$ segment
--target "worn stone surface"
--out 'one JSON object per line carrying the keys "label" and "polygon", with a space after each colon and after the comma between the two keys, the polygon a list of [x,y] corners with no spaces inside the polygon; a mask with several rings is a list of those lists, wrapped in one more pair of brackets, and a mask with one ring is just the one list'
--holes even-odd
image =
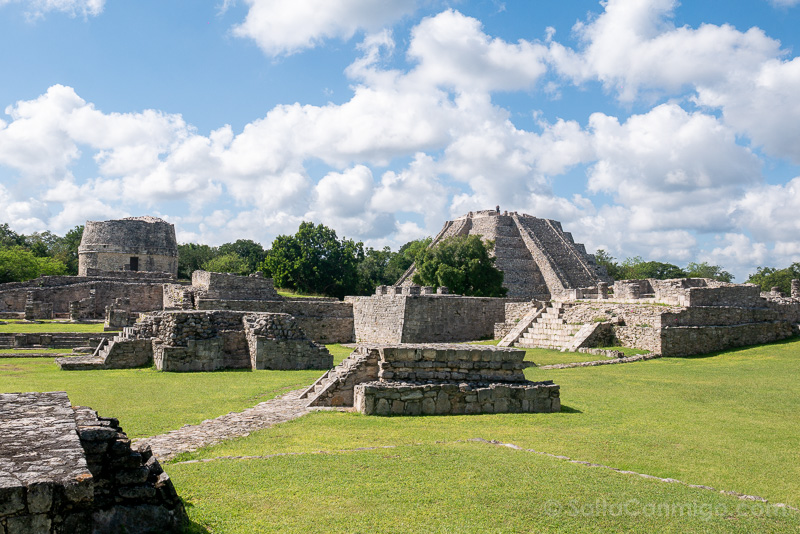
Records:
{"label": "worn stone surface", "polygon": [[95,412],[87,408],[72,408],[65,392],[42,393],[0,394],[0,532],[8,533],[173,532],[179,532],[187,520],[183,506],[168,478],[149,449],[132,450],[129,441],[116,420],[98,417]]}
{"label": "worn stone surface", "polygon": [[172,458],[179,453],[191,451],[237,437],[247,436],[251,432],[294,419],[309,412],[306,399],[300,398],[304,390],[296,390],[257,405],[241,412],[230,413],[214,419],[204,421],[197,425],[186,425],[179,429],[160,435],[136,440],[137,447],[149,446],[155,455],[164,460]]}
{"label": "worn stone surface", "polygon": [[[508,288],[508,296],[546,300],[560,296],[568,289],[595,286],[600,282],[612,282],[604,270],[595,263],[593,256],[587,254],[584,245],[574,242],[570,233],[564,232],[559,221],[543,219],[524,214],[487,210],[469,213],[452,221],[447,221],[442,229],[432,242],[431,247],[451,236],[480,235],[485,240],[493,240],[495,245],[496,266],[504,272],[504,286]],[[395,284],[406,285],[413,283],[414,265]]]}
{"label": "worn stone surface", "polygon": [[177,278],[178,258],[178,251],[174,225],[154,217],[145,216],[106,221],[87,221],[84,226],[83,236],[78,250],[79,260],[79,275],[86,276],[90,268],[102,271],[143,271],[168,273]]}
{"label": "worn stone surface", "polygon": [[357,347],[351,356],[334,369],[328,372],[303,393],[302,398],[309,398],[309,406],[354,406],[358,411],[370,415],[426,415],[523,412],[556,412],[560,410],[559,387],[551,382],[531,382],[524,379],[524,369],[535,364],[524,361],[525,352],[518,349],[490,346],[455,344],[404,344],[400,345],[365,345]]}
{"label": "worn stone surface", "polygon": [[63,358],[57,358],[56,363],[64,370],[107,369],[137,367],[153,363],[157,369],[165,371],[210,371],[227,368],[274,369],[326,369],[332,366],[332,357],[326,348],[308,339],[293,317],[287,314],[255,313],[236,311],[200,311],[186,310],[157,312],[143,315],[135,325],[127,328],[107,344],[99,346],[92,356]]}

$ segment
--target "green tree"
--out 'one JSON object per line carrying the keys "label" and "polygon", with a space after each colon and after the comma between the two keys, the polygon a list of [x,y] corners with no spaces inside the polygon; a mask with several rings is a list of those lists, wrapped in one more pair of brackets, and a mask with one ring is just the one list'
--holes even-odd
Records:
{"label": "green tree", "polygon": [[363,243],[343,238],[339,240],[334,230],[322,224],[316,225],[311,222],[303,222],[294,236],[281,235],[276,238],[260,267],[265,275],[273,278],[277,287],[292,289],[302,292],[318,293],[342,298],[346,295],[355,293],[358,288],[358,263],[364,259]]}
{"label": "green tree", "polygon": [[418,253],[415,260],[416,266],[413,282],[417,284],[437,287],[446,285],[452,292],[464,295],[490,297],[504,297],[508,289],[503,287],[503,273],[494,266],[495,259],[488,254],[494,245],[492,241],[484,243],[479,235],[449,237],[432,248],[425,248]]}
{"label": "green tree", "polygon": [[0,283],[13,282],[20,282],[36,278],[42,275],[61,275],[66,274],[66,266],[57,259],[45,257],[43,258],[35,256],[32,252],[20,246],[0,247]]}
{"label": "green tree", "polygon": [[653,261],[644,261],[641,257],[637,256],[632,258],[628,258],[620,265],[618,274],[621,280],[632,279],[645,279],[649,278],[658,279],[664,279],[681,278],[686,277],[686,273],[679,267],[672,264]]}
{"label": "green tree", "polygon": [[202,266],[203,270],[212,272],[229,273],[240,275],[247,275],[251,272],[246,261],[236,254],[230,253],[216,256],[206,262]]}
{"label": "green tree", "polygon": [[746,282],[759,285],[762,291],[768,292],[773,287],[779,287],[782,292],[789,295],[791,291],[791,279],[800,279],[800,263],[794,263],[785,269],[778,269],[770,267],[759,267],[755,273],[750,275]]}
{"label": "green tree", "polygon": [[432,238],[428,237],[427,238],[411,241],[401,246],[398,252],[389,261],[386,268],[386,285],[395,284],[399,279],[414,262],[417,255],[428,247],[432,241]]}
{"label": "green tree", "polygon": [[82,237],[84,229],[84,225],[79,225],[68,231],[64,237],[54,244],[52,251],[52,256],[65,264],[68,275],[78,275],[78,250]]}
{"label": "green tree", "polygon": [[363,260],[358,263],[358,286],[356,292],[359,295],[368,295],[374,292],[375,288],[380,285],[391,285],[396,281],[389,270],[390,261],[398,254],[391,251],[388,246],[380,250],[369,247],[365,249]]}
{"label": "green tree", "polygon": [[603,249],[599,249],[594,253],[595,261],[597,264],[605,267],[608,274],[614,280],[620,279],[620,266],[616,262],[614,258]]}
{"label": "green tree", "polygon": [[17,233],[10,229],[8,223],[0,224],[0,247],[26,246],[25,236]]}
{"label": "green tree", "polygon": [[708,278],[724,282],[732,282],[734,278],[732,274],[722,269],[722,267],[715,265],[710,265],[706,262],[698,263],[690,262],[685,269],[684,269],[687,277],[696,278]]}
{"label": "green tree", "polygon": [[257,271],[260,265],[266,257],[266,252],[262,245],[251,240],[244,239],[240,239],[232,243],[228,243],[221,245],[218,249],[218,253],[221,255],[235,254],[244,260],[248,268],[248,274]]}
{"label": "green tree", "polygon": [[206,245],[190,243],[178,245],[178,277],[184,279],[190,279],[194,271],[202,269],[203,265],[210,261],[218,255],[217,249]]}

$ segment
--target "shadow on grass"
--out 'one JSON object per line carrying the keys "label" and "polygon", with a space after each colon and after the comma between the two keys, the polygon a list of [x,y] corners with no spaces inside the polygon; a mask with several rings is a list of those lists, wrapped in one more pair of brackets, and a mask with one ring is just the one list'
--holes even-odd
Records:
{"label": "shadow on grass", "polygon": [[[200,524],[196,522],[192,521],[188,521],[188,523],[184,525],[181,531],[184,534],[210,534],[210,532],[207,528]],[[194,506],[191,502],[184,499],[181,499],[184,505],[184,508],[188,510]]]}
{"label": "shadow on grass", "polygon": [[561,408],[560,413],[575,413],[579,414],[583,413],[582,411],[572,407],[565,405],[561,405]]}
{"label": "shadow on grass", "polygon": [[788,338],[768,343],[748,345],[739,347],[733,347],[719,351],[701,354],[673,357],[669,358],[692,359],[702,359],[728,355],[753,349],[754,348],[766,348],[774,346],[786,345],[800,341],[800,338],[793,336]]}

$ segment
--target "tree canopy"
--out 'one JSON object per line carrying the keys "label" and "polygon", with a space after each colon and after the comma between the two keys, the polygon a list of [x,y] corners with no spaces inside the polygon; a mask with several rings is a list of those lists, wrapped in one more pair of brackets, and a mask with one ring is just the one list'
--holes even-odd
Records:
{"label": "tree canopy", "polygon": [[657,279],[666,279],[690,277],[695,278],[708,278],[720,281],[731,282],[734,278],[732,274],[715,265],[711,265],[706,262],[698,263],[689,263],[684,269],[674,264],[652,261],[646,261],[639,256],[626,258],[622,263],[617,263],[615,259],[603,249],[598,249],[595,254],[596,263],[605,267],[609,275],[613,280],[644,279],[650,278]]}
{"label": "tree canopy", "polygon": [[794,263],[788,267],[783,269],[778,269],[770,267],[759,267],[755,273],[750,275],[747,282],[759,285],[762,291],[770,291],[772,287],[779,287],[784,294],[790,294],[791,288],[791,279],[800,279],[800,263]]}
{"label": "tree canopy", "polygon": [[66,267],[60,260],[49,257],[38,257],[29,250],[19,246],[0,248],[0,283],[26,281],[44,275],[66,275]]}
{"label": "tree canopy", "polygon": [[260,267],[265,275],[273,278],[276,286],[296,290],[301,292],[322,294],[342,298],[346,295],[355,294],[358,289],[358,265],[364,258],[363,244],[349,239],[338,239],[335,231],[322,224],[316,225],[311,222],[302,222],[295,236],[281,235],[276,238]]}
{"label": "tree canopy", "polygon": [[416,267],[413,282],[417,284],[437,287],[446,286],[454,293],[473,296],[494,297],[505,296],[507,289],[503,287],[503,272],[495,267],[495,259],[488,254],[494,245],[492,241],[484,243],[479,235],[449,237],[432,248],[425,248],[418,252],[415,259]]}

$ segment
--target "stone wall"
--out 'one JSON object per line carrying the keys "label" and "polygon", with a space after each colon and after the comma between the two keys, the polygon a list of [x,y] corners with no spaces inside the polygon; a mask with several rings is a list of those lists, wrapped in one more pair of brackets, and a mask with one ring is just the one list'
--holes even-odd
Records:
{"label": "stone wall", "polygon": [[294,316],[299,326],[311,340],[321,343],[348,343],[354,341],[354,327],[353,306],[351,302],[343,302],[336,299],[295,298],[289,299],[256,301],[252,300],[212,300],[200,299],[195,303],[198,310],[230,310],[275,313],[286,313]]}
{"label": "stone wall", "polygon": [[260,274],[248,276],[241,276],[228,273],[219,273],[197,270],[192,273],[192,288],[198,298],[213,300],[238,300],[242,301],[263,300],[276,300],[280,298],[274,288],[272,278],[263,278]]}
{"label": "stone wall", "polygon": [[356,341],[360,343],[415,343],[465,341],[493,337],[495,323],[505,322],[505,309],[506,299],[477,297],[465,297],[445,295],[376,295],[368,297],[349,297],[345,300],[353,304]]}
{"label": "stone wall", "polygon": [[325,369],[332,366],[332,357],[326,348],[309,340],[293,318],[286,314],[256,313],[237,311],[192,311],[156,312],[144,315],[139,322],[125,331],[125,335],[115,339],[109,346],[84,362],[72,358],[57,362],[64,368],[83,370],[89,368],[113,368],[144,365],[151,358],[156,368],[165,371],[211,371],[221,369]]}
{"label": "stone wall", "polygon": [[355,386],[354,401],[356,410],[366,415],[454,415],[492,413],[547,413],[560,411],[559,387],[550,381],[546,381],[524,385],[491,384],[485,387],[475,387],[467,383],[429,384],[394,383],[388,385],[381,382],[369,382]]}
{"label": "stone wall", "polygon": [[87,221],[84,226],[83,236],[78,250],[79,260],[79,275],[86,276],[91,268],[101,271],[138,271],[165,272],[177,277],[178,251],[174,225],[153,217],[136,217],[117,220],[103,221]]}
{"label": "stone wall", "polygon": [[351,401],[357,410],[368,415],[415,415],[522,412],[551,412],[560,410],[559,387],[551,382],[530,382],[525,379],[524,369],[535,364],[524,361],[525,352],[519,349],[461,344],[404,344],[400,345],[362,345],[341,364],[321,377],[303,396],[311,399],[309,405],[347,405]]}
{"label": "stone wall", "polygon": [[65,392],[0,394],[0,527],[0,532],[11,534],[24,533],[54,533],[86,534],[97,532],[179,532],[188,522],[183,506],[170,480],[148,448],[132,450],[130,443],[116,419],[102,418],[88,408],[72,408]]}
{"label": "stone wall", "polygon": [[787,322],[771,322],[724,326],[686,327],[664,328],[661,332],[661,355],[666,356],[685,356],[713,352],[736,347],[762,344],[788,338],[793,335],[792,325]]}
{"label": "stone wall", "polygon": [[0,311],[24,311],[28,292],[35,301],[52,304],[54,313],[65,314],[69,312],[69,303],[89,298],[94,290],[95,305],[89,316],[97,318],[103,317],[105,307],[113,303],[115,299],[127,297],[130,299],[131,310],[137,312],[160,310],[163,305],[163,284],[157,281],[128,282],[108,280],[93,280],[82,277],[67,277],[68,279],[61,285],[48,284],[40,286],[31,285],[18,287],[14,284],[0,284]]}

